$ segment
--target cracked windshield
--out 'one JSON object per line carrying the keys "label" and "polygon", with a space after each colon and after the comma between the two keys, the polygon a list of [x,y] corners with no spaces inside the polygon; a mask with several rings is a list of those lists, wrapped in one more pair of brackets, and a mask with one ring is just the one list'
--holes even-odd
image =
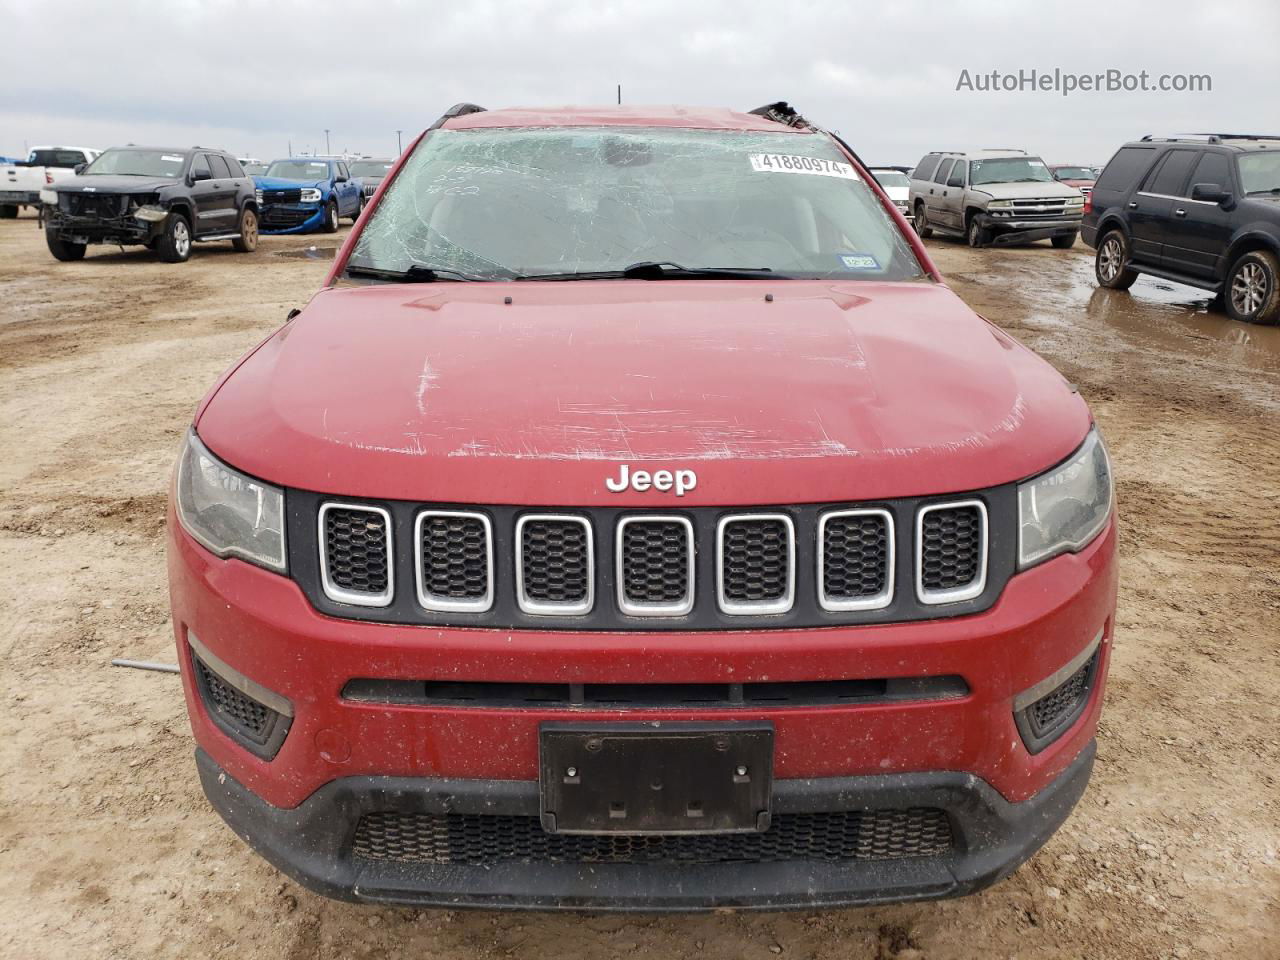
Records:
{"label": "cracked windshield", "polygon": [[650,267],[663,276],[734,270],[744,276],[900,280],[922,277],[923,270],[873,192],[825,136],[668,129],[621,130],[614,128],[433,130],[406,163],[360,236],[348,268],[351,275],[388,279],[564,279],[620,275],[629,268]]}

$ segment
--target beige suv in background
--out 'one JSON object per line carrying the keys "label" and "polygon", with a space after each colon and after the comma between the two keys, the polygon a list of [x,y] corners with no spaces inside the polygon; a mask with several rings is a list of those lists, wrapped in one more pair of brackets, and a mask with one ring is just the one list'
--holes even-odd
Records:
{"label": "beige suv in background", "polygon": [[1082,218],[1084,199],[1080,191],[1056,180],[1042,160],[1016,148],[967,152],[929,152],[912,171],[909,194],[910,213],[918,233],[926,238],[936,233],[965,237],[971,246],[1031,242],[1048,238],[1056,248],[1070,248],[1075,242]]}

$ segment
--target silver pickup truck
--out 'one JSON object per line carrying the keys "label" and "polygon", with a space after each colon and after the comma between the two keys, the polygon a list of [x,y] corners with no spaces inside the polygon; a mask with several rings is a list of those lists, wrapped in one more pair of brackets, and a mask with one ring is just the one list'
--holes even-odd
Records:
{"label": "silver pickup truck", "polygon": [[917,232],[925,238],[937,233],[963,237],[975,248],[989,244],[1022,243],[1048,238],[1055,248],[1070,248],[1077,239],[1085,201],[1080,191],[1056,180],[1042,160],[1021,150],[1001,149],[966,152],[941,151],[928,153],[912,171],[908,203]]}

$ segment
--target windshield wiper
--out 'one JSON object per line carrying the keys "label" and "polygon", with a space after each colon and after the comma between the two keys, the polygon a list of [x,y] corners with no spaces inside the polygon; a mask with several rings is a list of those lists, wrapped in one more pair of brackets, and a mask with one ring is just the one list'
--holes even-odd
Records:
{"label": "windshield wiper", "polygon": [[619,270],[589,271],[526,275],[515,278],[520,280],[559,281],[614,279],[631,279],[654,280],[699,278],[748,279],[768,278],[788,279],[767,267],[688,267],[669,261],[639,261]]}
{"label": "windshield wiper", "polygon": [[467,281],[484,281],[490,278],[474,276],[444,267],[433,267],[421,264],[413,264],[404,270],[391,270],[359,265],[347,265],[346,273],[356,276],[365,276],[390,282],[413,283],[435,282],[444,280]]}

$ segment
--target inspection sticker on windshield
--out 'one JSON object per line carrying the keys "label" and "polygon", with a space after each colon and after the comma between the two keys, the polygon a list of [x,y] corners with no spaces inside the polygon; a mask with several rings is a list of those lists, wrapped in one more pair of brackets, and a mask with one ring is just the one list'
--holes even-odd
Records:
{"label": "inspection sticker on windshield", "polygon": [[821,158],[791,155],[769,154],[750,154],[749,159],[754,172],[774,172],[828,176],[854,180],[861,180],[850,164]]}
{"label": "inspection sticker on windshield", "polygon": [[179,163],[183,162],[183,156],[162,155],[161,160],[166,162]]}
{"label": "inspection sticker on windshield", "polygon": [[854,254],[843,254],[839,256],[846,270],[877,270],[880,268],[876,259],[871,254],[856,253]]}

